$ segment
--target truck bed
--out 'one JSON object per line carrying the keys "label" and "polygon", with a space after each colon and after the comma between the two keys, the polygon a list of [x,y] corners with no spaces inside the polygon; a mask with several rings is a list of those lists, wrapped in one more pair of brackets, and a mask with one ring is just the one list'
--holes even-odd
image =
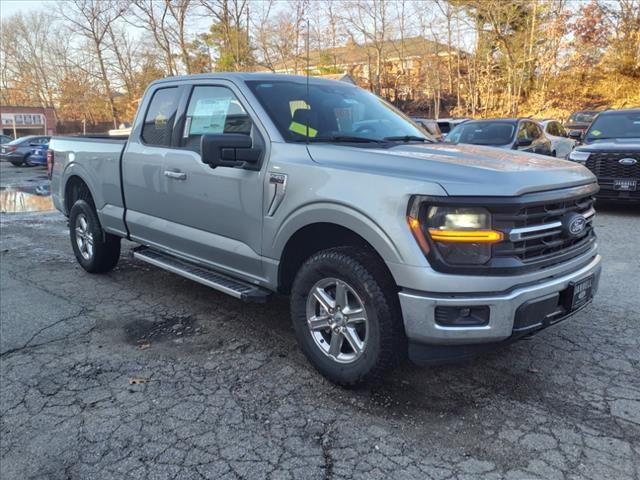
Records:
{"label": "truck bed", "polygon": [[52,174],[51,189],[54,204],[67,215],[70,207],[64,203],[65,193],[63,189],[69,178],[76,174],[92,187],[91,193],[95,203],[98,215],[105,230],[117,234],[127,234],[123,218],[125,205],[122,193],[120,170],[121,166],[121,158],[127,141],[127,137],[119,137],[91,135],[87,136],[57,136],[52,138],[49,147],[55,151],[55,161]]}

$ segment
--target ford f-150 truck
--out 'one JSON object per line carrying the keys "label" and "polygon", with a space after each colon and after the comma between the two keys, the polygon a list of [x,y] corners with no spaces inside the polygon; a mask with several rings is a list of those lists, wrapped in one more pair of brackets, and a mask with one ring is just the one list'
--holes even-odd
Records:
{"label": "ford f-150 truck", "polygon": [[531,154],[471,145],[434,144],[413,121],[379,98],[355,86],[329,80],[268,74],[206,74],[155,81],[146,90],[128,139],[55,137],[50,144],[51,189],[55,206],[68,217],[72,247],[79,263],[88,272],[105,272],[117,265],[122,237],[136,243],[134,257],[246,301],[263,302],[274,292],[290,295],[291,314],[298,343],[310,362],[330,380],[346,386],[376,378],[407,356],[420,365],[470,357],[560,321],[588,305],[597,289],[601,266],[594,229],[593,198],[598,189],[595,176],[580,164]]}

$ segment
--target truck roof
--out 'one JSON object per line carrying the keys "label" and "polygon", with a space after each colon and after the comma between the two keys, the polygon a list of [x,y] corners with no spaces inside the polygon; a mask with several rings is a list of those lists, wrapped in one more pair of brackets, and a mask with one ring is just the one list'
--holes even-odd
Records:
{"label": "truck roof", "polygon": [[[167,82],[201,80],[202,79],[223,79],[233,81],[286,81],[298,83],[307,83],[307,77],[303,75],[292,75],[263,72],[214,72],[208,73],[167,77],[153,81],[150,85]],[[318,84],[335,85],[336,83],[347,86],[353,86],[350,83],[338,80],[328,79],[319,77],[309,76],[309,82],[313,84]]]}

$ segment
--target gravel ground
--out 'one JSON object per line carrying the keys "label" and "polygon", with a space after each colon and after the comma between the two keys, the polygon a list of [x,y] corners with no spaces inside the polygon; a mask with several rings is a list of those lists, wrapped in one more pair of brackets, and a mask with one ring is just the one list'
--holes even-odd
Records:
{"label": "gravel ground", "polygon": [[[118,268],[106,275],[88,275],[74,262],[64,217],[54,212],[1,214],[0,290],[0,476],[3,480],[35,478],[50,479],[170,478],[325,479],[351,478],[374,479],[639,479],[640,467],[640,211],[632,206],[600,206],[596,222],[605,263],[599,294],[593,304],[569,320],[532,337],[468,363],[444,367],[418,368],[409,365],[389,375],[381,385],[348,391],[329,384],[308,365],[296,345],[289,318],[287,298],[277,298],[265,306],[245,304],[197,284],[131,259],[131,243],[125,243]],[[2,184],[24,182],[42,175],[41,169],[18,169],[1,164]]]}

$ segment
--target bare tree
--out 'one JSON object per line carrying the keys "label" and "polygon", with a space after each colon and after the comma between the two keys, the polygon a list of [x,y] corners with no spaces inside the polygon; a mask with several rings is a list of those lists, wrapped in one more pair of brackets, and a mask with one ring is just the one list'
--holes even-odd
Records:
{"label": "bare tree", "polygon": [[59,13],[64,18],[74,27],[78,33],[91,42],[99,68],[103,85],[110,107],[114,128],[118,127],[118,115],[116,109],[114,97],[105,59],[106,37],[110,27],[127,9],[127,4],[120,0],[70,0],[70,2],[59,5]]}
{"label": "bare tree", "polygon": [[174,57],[174,48],[171,39],[171,35],[169,0],[133,0],[131,9],[129,22],[136,27],[142,28],[152,35],[156,46],[162,51],[167,73],[172,76],[177,74],[177,69]]}
{"label": "bare tree", "polygon": [[370,84],[374,92],[378,94],[382,92],[384,69],[385,47],[390,35],[391,20],[388,13],[389,0],[354,0],[344,3],[344,10],[343,19],[349,29],[349,35],[354,43],[363,42],[373,49],[375,58],[374,74],[370,80]]}

